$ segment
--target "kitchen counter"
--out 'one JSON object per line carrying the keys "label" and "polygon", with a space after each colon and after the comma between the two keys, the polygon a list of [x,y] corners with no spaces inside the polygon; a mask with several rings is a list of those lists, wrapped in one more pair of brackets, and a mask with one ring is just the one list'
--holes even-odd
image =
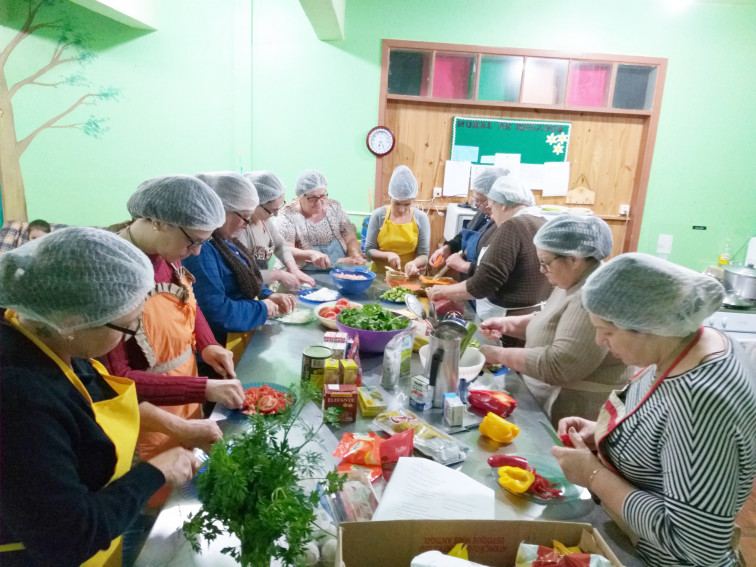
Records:
{"label": "kitchen counter", "polygon": [[[547,419],[517,374],[509,371],[503,378],[503,387],[517,400],[518,407],[508,419],[519,426],[521,433],[511,444],[503,446],[480,435],[476,428],[454,434],[454,438],[470,447],[467,459],[454,467],[496,491],[495,520],[545,520],[589,523],[598,528],[624,565],[631,567],[642,564],[634,557],[631,543],[601,507],[594,503],[587,490],[577,487],[567,501],[534,502],[512,494],[500,488],[486,460],[493,453],[537,455],[540,460],[549,460],[558,471],[558,466],[550,453],[551,439],[539,422]],[[287,386],[299,382],[301,373],[301,352],[308,346],[321,343],[325,329],[317,321],[304,325],[289,325],[275,321],[269,321],[256,331],[236,369],[241,383],[266,382]],[[179,530],[189,515],[198,510],[200,505],[192,486],[175,490],[160,513],[135,564],[140,567],[236,566],[236,562],[219,552],[224,546],[236,544],[231,535],[204,546],[202,555],[194,553]],[[336,465],[338,460],[330,456],[344,432],[371,430],[371,418],[362,418],[358,411],[357,422],[321,429],[319,441],[326,453],[326,466]],[[379,386],[383,355],[362,354],[364,385]],[[409,380],[404,380],[392,391],[384,391],[390,410],[407,405]],[[366,293],[348,298],[359,303],[373,303],[387,287],[380,275]],[[422,413],[423,419],[444,429],[441,410],[436,408]],[[500,386],[502,381],[486,373],[476,382],[475,387]],[[311,403],[303,413],[304,418],[314,423],[320,422],[321,411]],[[225,434],[231,435],[240,427],[238,418],[222,421]],[[319,285],[333,287],[328,272],[314,276]],[[411,375],[422,374],[422,368],[417,354],[413,353]],[[221,406],[214,410],[212,417],[221,421],[232,413]],[[468,413],[464,423],[473,425],[481,418]]]}

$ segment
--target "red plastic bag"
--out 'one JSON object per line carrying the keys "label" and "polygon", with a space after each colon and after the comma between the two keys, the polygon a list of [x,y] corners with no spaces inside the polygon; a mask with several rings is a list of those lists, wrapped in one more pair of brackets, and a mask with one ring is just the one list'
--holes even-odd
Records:
{"label": "red plastic bag", "polygon": [[517,405],[517,402],[509,394],[502,392],[482,390],[470,390],[468,398],[468,403],[473,407],[481,410],[485,412],[491,412],[502,417],[506,418],[513,412]]}

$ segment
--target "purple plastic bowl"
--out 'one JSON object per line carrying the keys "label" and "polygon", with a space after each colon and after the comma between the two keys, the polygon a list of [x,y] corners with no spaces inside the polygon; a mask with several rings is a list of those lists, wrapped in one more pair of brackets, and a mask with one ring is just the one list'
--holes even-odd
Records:
{"label": "purple plastic bowl", "polygon": [[386,346],[391,339],[407,328],[389,331],[374,331],[358,329],[342,324],[337,317],[336,322],[338,331],[347,333],[349,338],[353,338],[355,334],[359,334],[359,346],[360,352],[373,353],[379,353],[384,351]]}

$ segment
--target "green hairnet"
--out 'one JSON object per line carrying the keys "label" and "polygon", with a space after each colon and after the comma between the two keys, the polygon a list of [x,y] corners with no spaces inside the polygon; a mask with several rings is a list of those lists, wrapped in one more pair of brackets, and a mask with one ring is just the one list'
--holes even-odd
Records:
{"label": "green hairnet", "polygon": [[146,299],[148,291],[154,286],[154,270],[147,256],[132,244],[114,234],[101,229],[82,227],[67,227],[55,231],[0,256],[0,305],[14,310],[24,317],[43,323],[62,334],[80,329],[99,326],[125,315],[137,308]]}

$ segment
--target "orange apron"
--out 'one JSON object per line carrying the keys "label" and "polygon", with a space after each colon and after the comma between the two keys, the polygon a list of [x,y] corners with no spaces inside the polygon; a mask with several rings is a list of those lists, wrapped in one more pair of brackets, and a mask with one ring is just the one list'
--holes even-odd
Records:
{"label": "orange apron", "polygon": [[[140,419],[136,389],[133,381],[126,378],[108,375],[106,368],[94,360],[90,360],[95,369],[116,393],[116,397],[98,402],[93,402],[88,392],[76,374],[58,356],[36,337],[20,326],[15,313],[7,309],[5,318],[55,362],[74,386],[90,404],[96,421],[108,438],[113,442],[116,452],[116,464],[109,482],[118,479],[130,470],[138,434]],[[109,548],[99,552],[82,564],[85,567],[120,567],[122,560],[122,536],[118,536],[111,543]],[[23,549],[23,544],[5,544],[0,551],[10,551]]]}
{"label": "orange apron", "polygon": [[[405,264],[415,258],[419,239],[419,232],[417,224],[414,219],[414,211],[411,221],[407,223],[397,224],[390,220],[390,204],[386,210],[386,215],[382,226],[377,237],[377,242],[379,250],[393,252],[399,255],[401,264],[400,269],[404,268]],[[373,260],[374,267],[373,271],[377,273],[384,273],[387,265],[384,261]]]}
{"label": "orange apron", "polygon": [[[194,278],[182,267],[177,272],[184,287],[171,283],[156,283],[146,302],[142,316],[142,325],[135,338],[147,359],[149,366],[146,370],[157,374],[191,376],[197,376],[197,365],[194,353],[196,348],[194,334],[197,306],[191,285]],[[142,432],[139,436],[137,447],[140,459],[146,461],[167,450],[181,445],[176,439],[162,433],[154,432]],[[201,403],[179,405],[160,406],[160,408],[184,419],[202,418]],[[148,506],[156,507],[162,505],[170,494],[171,488],[165,484],[148,502]]]}

